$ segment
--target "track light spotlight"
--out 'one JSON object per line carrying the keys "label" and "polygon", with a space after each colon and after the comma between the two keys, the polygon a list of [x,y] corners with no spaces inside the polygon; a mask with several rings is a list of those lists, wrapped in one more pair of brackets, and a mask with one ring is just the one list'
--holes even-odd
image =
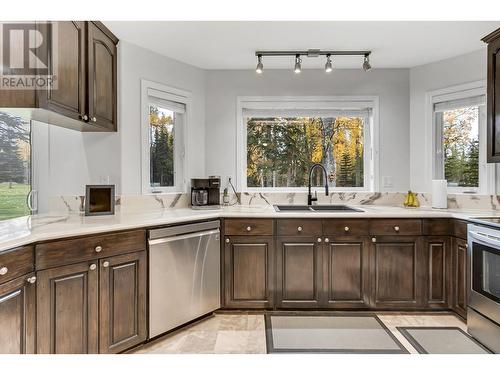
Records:
{"label": "track light spotlight", "polygon": [[368,71],[372,68],[369,61],[369,55],[365,55],[364,58],[363,66],[362,66],[364,70],[364,71]]}
{"label": "track light spotlight", "polygon": [[326,73],[330,73],[333,69],[332,66],[331,55],[329,54],[327,54],[327,60],[325,66],[325,71]]}
{"label": "track light spotlight", "polygon": [[295,58],[295,62],[294,73],[298,74],[301,73],[301,63],[302,61],[299,54],[297,54]]}
{"label": "track light spotlight", "polygon": [[260,74],[264,71],[263,70],[262,55],[258,55],[258,62],[256,68],[256,73]]}

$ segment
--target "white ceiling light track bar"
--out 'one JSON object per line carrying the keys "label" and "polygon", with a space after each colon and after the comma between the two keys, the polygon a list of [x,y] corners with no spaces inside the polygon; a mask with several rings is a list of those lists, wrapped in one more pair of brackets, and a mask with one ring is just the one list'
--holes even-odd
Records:
{"label": "white ceiling light track bar", "polygon": [[372,51],[340,51],[330,50],[308,49],[310,50],[294,51],[256,51],[255,54],[257,56],[258,60],[256,71],[259,74],[263,73],[263,57],[268,56],[294,56],[295,58],[294,72],[297,74],[302,71],[302,61],[301,56],[309,57],[312,58],[326,55],[325,72],[330,73],[333,69],[332,56],[362,56],[364,57],[362,66],[363,70],[368,71],[372,69],[369,61],[369,57]]}

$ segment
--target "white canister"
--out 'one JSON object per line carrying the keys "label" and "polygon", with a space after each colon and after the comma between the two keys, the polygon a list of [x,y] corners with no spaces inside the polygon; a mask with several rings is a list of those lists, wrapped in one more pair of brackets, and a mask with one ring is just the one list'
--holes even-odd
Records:
{"label": "white canister", "polygon": [[436,208],[447,209],[447,180],[432,180],[432,207]]}

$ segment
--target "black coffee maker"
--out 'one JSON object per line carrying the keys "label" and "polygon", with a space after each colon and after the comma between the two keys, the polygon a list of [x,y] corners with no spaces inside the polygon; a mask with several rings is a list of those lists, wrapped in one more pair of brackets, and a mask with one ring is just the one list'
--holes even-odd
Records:
{"label": "black coffee maker", "polygon": [[194,209],[209,209],[220,208],[220,176],[210,176],[209,178],[203,179],[191,179],[191,207]]}

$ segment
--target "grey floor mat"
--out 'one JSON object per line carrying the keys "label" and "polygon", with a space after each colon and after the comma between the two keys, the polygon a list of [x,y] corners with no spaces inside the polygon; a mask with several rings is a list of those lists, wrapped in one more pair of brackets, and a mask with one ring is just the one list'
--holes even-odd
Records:
{"label": "grey floor mat", "polygon": [[419,353],[426,354],[490,354],[491,352],[477,341],[458,327],[396,327],[401,333]]}
{"label": "grey floor mat", "polygon": [[267,349],[269,353],[392,353],[397,354],[408,353],[387,328],[374,314],[365,314],[361,315],[351,314],[312,314],[304,313],[298,314],[276,313],[266,314],[266,333]]}

